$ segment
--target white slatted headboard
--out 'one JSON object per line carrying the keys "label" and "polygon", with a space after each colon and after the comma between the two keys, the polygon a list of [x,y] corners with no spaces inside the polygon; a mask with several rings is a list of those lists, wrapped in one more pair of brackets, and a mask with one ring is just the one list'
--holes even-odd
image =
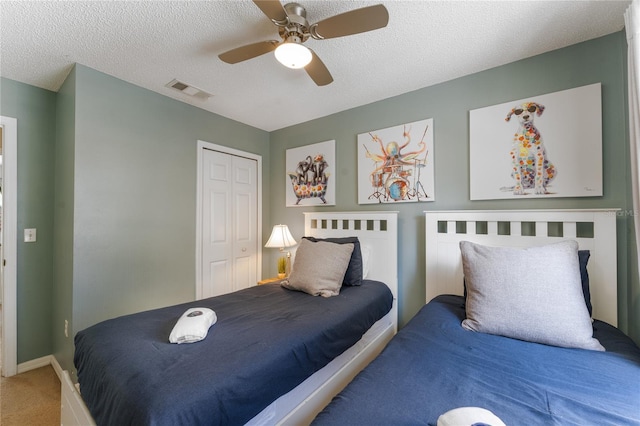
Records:
{"label": "white slatted headboard", "polygon": [[441,211],[425,212],[426,220],[426,302],[440,294],[463,294],[463,274],[459,242],[465,240],[489,246],[516,247],[526,247],[543,245],[567,239],[572,239],[577,241],[581,250],[590,250],[591,254],[588,264],[591,298],[593,306],[593,317],[617,326],[617,282],[616,209],[593,209],[589,210],[547,210]]}
{"label": "white slatted headboard", "polygon": [[357,236],[362,246],[367,246],[369,250],[369,272],[367,278],[385,283],[390,289],[394,297],[392,312],[392,319],[397,330],[398,265],[397,261],[398,251],[397,247],[398,241],[397,212],[393,211],[384,212],[305,212],[305,235],[320,238]]}

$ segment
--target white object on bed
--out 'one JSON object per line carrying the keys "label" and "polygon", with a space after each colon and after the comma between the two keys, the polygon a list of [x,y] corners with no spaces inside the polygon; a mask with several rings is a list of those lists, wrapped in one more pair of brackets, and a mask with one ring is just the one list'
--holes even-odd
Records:
{"label": "white object on bed", "polygon": [[[280,397],[247,424],[254,425],[297,424],[308,424],[354,376],[378,355],[397,331],[397,301],[398,287],[397,264],[397,212],[305,212],[305,235],[320,238],[357,236],[361,243],[369,248],[369,271],[366,278],[383,282],[390,288],[394,298],[392,310],[384,317],[374,324],[361,340],[314,374],[291,391]],[[64,425],[95,425],[79,393],[70,380],[62,382],[62,398],[61,417]]]}
{"label": "white object on bed", "polygon": [[589,250],[591,254],[588,266],[593,317],[617,327],[617,282],[616,209],[588,209],[584,210],[549,210],[441,211],[425,212],[426,276],[426,303],[439,294],[452,294],[463,295],[463,270],[459,241],[469,241],[487,246],[502,247],[533,247],[569,239],[577,241],[581,250]]}
{"label": "white object on bed", "polygon": [[478,407],[460,407],[446,412],[439,417],[437,421],[437,426],[472,426],[476,425],[505,426],[504,422],[489,410]]}
{"label": "white object on bed", "polygon": [[209,328],[217,321],[217,317],[214,311],[208,308],[193,307],[186,310],[173,327],[169,337],[169,342],[178,344],[189,343],[194,343],[203,340],[207,336]]}

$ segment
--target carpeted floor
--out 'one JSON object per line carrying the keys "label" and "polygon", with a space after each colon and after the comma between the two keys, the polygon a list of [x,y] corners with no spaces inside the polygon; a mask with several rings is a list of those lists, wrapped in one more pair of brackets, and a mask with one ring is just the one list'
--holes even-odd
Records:
{"label": "carpeted floor", "polygon": [[0,384],[0,425],[5,426],[43,426],[60,424],[60,382],[55,372],[51,366],[47,366],[6,378],[2,376]]}

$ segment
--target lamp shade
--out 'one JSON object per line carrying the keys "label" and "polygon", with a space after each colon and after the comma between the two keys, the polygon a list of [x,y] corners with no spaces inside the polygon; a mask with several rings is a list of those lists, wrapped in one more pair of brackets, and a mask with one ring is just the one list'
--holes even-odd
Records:
{"label": "lamp shade", "polygon": [[265,247],[270,248],[284,248],[293,246],[297,244],[290,232],[287,225],[278,224],[274,226],[271,234],[265,246]]}
{"label": "lamp shade", "polygon": [[293,41],[289,41],[279,45],[274,52],[276,59],[282,64],[287,67],[295,69],[303,68],[312,61],[312,55],[310,50],[301,44]]}

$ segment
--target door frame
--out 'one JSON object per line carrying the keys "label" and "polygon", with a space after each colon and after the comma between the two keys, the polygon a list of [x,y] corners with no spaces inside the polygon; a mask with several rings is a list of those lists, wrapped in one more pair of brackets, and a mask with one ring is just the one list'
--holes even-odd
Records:
{"label": "door frame", "polygon": [[0,115],[0,124],[3,128],[2,167],[2,223],[3,227],[2,238],[2,246],[4,263],[0,258],[0,270],[3,276],[2,313],[2,375],[8,377],[17,374],[17,119]]}
{"label": "door frame", "polygon": [[196,275],[195,290],[196,300],[203,298],[202,279],[202,205],[202,179],[203,175],[202,162],[203,153],[205,149],[254,160],[257,162],[257,170],[256,174],[257,182],[257,201],[256,205],[257,231],[257,239],[259,246],[256,252],[257,258],[256,270],[259,277],[262,272],[262,165],[262,156],[255,154],[200,140],[197,140],[197,171],[196,194]]}

